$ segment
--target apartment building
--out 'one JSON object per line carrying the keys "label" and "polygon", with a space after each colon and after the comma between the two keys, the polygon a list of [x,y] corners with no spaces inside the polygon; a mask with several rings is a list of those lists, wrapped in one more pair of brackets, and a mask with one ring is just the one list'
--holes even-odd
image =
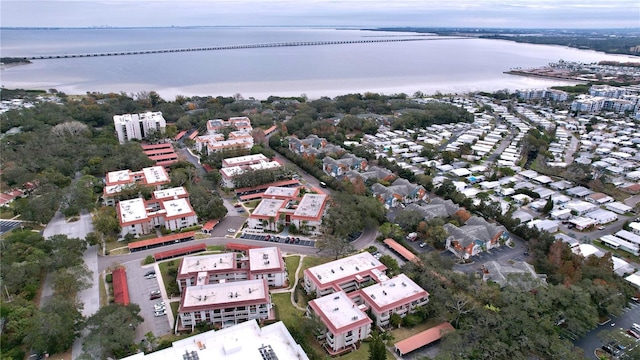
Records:
{"label": "apartment building", "polygon": [[276,247],[266,247],[264,248],[249,249],[247,256],[239,257],[233,252],[201,256],[192,256],[184,257],[179,266],[176,281],[181,292],[187,287],[198,284],[208,284],[222,282],[229,282],[262,279],[266,279],[269,287],[281,287],[286,285],[287,277],[287,271],[280,249]]}
{"label": "apartment building", "polygon": [[328,197],[323,194],[305,194],[300,200],[298,188],[271,187],[262,195],[263,199],[249,217],[247,224],[250,229],[276,231],[279,225],[287,226],[292,224],[306,234],[320,234],[322,218],[326,209]]}
{"label": "apartment building", "polygon": [[367,287],[363,289],[359,290],[359,296],[370,311],[374,319],[375,325],[381,327],[388,327],[391,315],[397,314],[403,317],[410,313],[414,312],[417,307],[426,305],[429,300],[429,293],[422,288],[404,274],[399,274],[398,276]]}
{"label": "apartment building", "polygon": [[197,216],[190,203],[188,198],[188,194],[183,187],[155,191],[151,199],[147,201],[142,198],[137,198],[118,202],[116,209],[121,229],[120,235],[123,237],[129,234],[136,235],[143,235],[152,232],[154,228],[162,226],[168,230],[174,231],[197,224]]}
{"label": "apartment building", "polygon": [[274,319],[271,300],[266,279],[230,282],[222,282],[211,284],[201,284],[197,282],[195,286],[187,286],[182,293],[178,314],[179,320],[178,328],[184,330],[193,330],[198,322],[205,322],[221,328],[232,326],[239,323],[251,320],[261,320]]}
{"label": "apartment building", "polygon": [[148,136],[153,131],[164,133],[166,128],[166,122],[162,115],[162,112],[144,112],[146,113],[132,114],[114,115],[113,119],[118,139],[121,144],[134,139],[141,140]]}
{"label": "apartment building", "polygon": [[308,357],[302,348],[293,338],[284,324],[280,322],[260,327],[257,321],[249,321],[218,330],[213,330],[198,334],[173,342],[171,347],[150,353],[139,352],[121,360],[156,360],[177,359],[192,360],[205,359],[228,360],[262,359],[281,360],[308,360]]}
{"label": "apartment building", "polygon": [[304,287],[307,294],[315,293],[316,298],[342,291],[349,293],[371,284],[384,281],[389,279],[385,272],[387,268],[378,260],[374,256],[367,252],[363,252],[351,256],[336,260],[332,262],[315,266],[304,271]]}
{"label": "apartment building", "polygon": [[355,349],[359,341],[366,339],[370,334],[372,321],[364,311],[365,307],[356,305],[350,297],[343,291],[340,291],[318,298],[312,300],[308,303],[307,312],[307,316],[316,316],[324,326],[317,338],[322,342],[322,346],[332,355],[338,354]]}
{"label": "apartment building", "polygon": [[169,184],[171,181],[167,172],[162,166],[153,166],[155,167],[143,168],[142,170],[134,172],[130,170],[120,170],[107,173],[105,177],[105,186],[103,189],[103,203],[107,206],[115,206],[117,195],[136,184],[153,188],[159,190],[162,185]]}
{"label": "apartment building", "polygon": [[[216,152],[228,149],[236,149],[240,148],[249,149],[253,146],[252,128],[249,117],[230,117],[227,121],[220,119],[215,119],[207,121],[207,134],[202,136],[195,137],[195,146],[198,151],[209,153]],[[221,131],[225,128],[231,128],[232,130],[226,137]]]}
{"label": "apartment building", "polygon": [[[236,187],[235,180],[236,177],[247,172],[280,168],[282,164],[276,161],[267,161],[269,160],[247,164],[249,165],[241,165],[228,167],[224,167],[220,169],[221,179],[221,186],[232,189]],[[230,160],[229,158],[224,160]]]}

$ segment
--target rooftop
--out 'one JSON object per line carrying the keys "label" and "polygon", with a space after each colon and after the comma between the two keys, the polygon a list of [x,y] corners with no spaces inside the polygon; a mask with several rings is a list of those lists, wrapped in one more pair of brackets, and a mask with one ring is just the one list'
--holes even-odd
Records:
{"label": "rooftop", "polygon": [[256,321],[248,321],[230,327],[226,327],[220,330],[213,330],[186,338],[174,342],[171,347],[147,354],[140,352],[122,360],[190,360],[207,359],[230,360],[262,359],[295,360],[308,360],[307,355],[291,336],[289,332],[281,321],[261,328]]}
{"label": "rooftop", "polygon": [[189,308],[207,306],[222,306],[229,307],[249,301],[258,301],[263,300],[268,302],[269,296],[266,284],[266,280],[261,279],[249,280],[217,283],[204,285],[189,286],[184,289],[183,300],[181,304],[180,312],[189,311]]}
{"label": "rooftop", "polygon": [[277,199],[263,199],[254,210],[251,216],[276,217],[279,211],[285,203],[285,200]]}
{"label": "rooftop", "polygon": [[129,182],[130,180],[130,175],[131,171],[129,170],[120,170],[116,171],[108,172],[106,177],[107,183],[108,184],[112,183],[125,182]]}
{"label": "rooftop", "polygon": [[395,307],[403,301],[415,297],[421,298],[429,295],[428,293],[404,274],[400,274],[395,277],[374,285],[368,286],[362,290],[363,294],[371,299],[371,302],[375,304],[378,309],[385,309],[391,305]]}
{"label": "rooftop", "polygon": [[264,247],[266,248],[249,249],[248,251],[250,271],[255,271],[275,269],[282,269],[283,267],[282,263],[283,263],[282,257],[279,248],[275,247]]}
{"label": "rooftop", "polygon": [[183,258],[180,268],[180,274],[185,274],[203,271],[207,271],[229,269],[233,269],[236,267],[235,254],[236,253],[231,252],[225,253],[211,255],[197,256],[188,256]]}
{"label": "rooftop", "polygon": [[151,185],[165,182],[170,181],[167,173],[162,166],[153,166],[155,167],[143,168],[142,171],[146,179],[146,183]]}
{"label": "rooftop", "polygon": [[380,279],[385,279],[387,278],[382,271],[387,270],[385,266],[368,252],[362,252],[357,254],[307,269],[310,274],[317,279],[320,284],[326,284],[337,280],[356,276],[373,270],[375,275]]}
{"label": "rooftop", "polygon": [[148,218],[147,217],[146,206],[143,198],[135,198],[135,199],[125,200],[119,202],[118,204],[120,216],[120,222],[124,223],[132,222]]}
{"label": "rooftop", "polygon": [[179,199],[171,200],[163,202],[163,206],[166,211],[167,217],[172,217],[194,213],[188,201],[188,199],[184,198]]}
{"label": "rooftop", "polygon": [[256,154],[252,155],[249,155],[230,158],[223,159],[223,164],[226,166],[238,166],[247,164],[252,163],[264,162],[268,162],[269,160],[265,155],[261,154]]}
{"label": "rooftop", "polygon": [[327,198],[327,195],[311,194],[305,194],[299,204],[294,213],[295,216],[306,217],[316,217],[320,216],[325,202]]}
{"label": "rooftop", "polygon": [[296,187],[282,187],[270,186],[264,193],[264,197],[276,196],[279,197],[293,197],[298,193],[299,189]]}
{"label": "rooftop", "polygon": [[173,187],[175,188],[171,188],[162,190],[158,190],[153,192],[153,197],[156,199],[164,199],[168,198],[181,197],[187,195],[188,195],[184,187]]}
{"label": "rooftop", "polygon": [[344,291],[339,291],[310,301],[309,304],[322,319],[325,324],[333,331],[339,331],[350,326],[359,323],[365,324],[373,322],[368,317],[365,312],[350,299]]}

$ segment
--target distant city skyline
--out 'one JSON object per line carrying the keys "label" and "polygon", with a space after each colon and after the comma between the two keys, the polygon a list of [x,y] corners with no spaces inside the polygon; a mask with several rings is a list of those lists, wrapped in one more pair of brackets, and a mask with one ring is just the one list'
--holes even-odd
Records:
{"label": "distant city skyline", "polygon": [[178,1],[162,0],[149,1],[127,0],[104,1],[100,0],[2,0],[0,22],[1,27],[82,27],[211,26],[318,26],[341,27],[401,27],[405,26],[424,27],[533,28],[640,28],[640,1],[634,0],[475,0],[436,1],[432,0],[403,0],[399,1],[381,0],[305,0],[301,1],[285,0],[241,0],[237,1],[195,0]]}

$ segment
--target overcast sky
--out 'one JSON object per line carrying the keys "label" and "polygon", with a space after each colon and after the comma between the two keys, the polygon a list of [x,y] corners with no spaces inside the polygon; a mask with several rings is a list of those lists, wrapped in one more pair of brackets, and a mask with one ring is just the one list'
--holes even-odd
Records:
{"label": "overcast sky", "polygon": [[162,26],[343,26],[366,27],[391,26],[459,27],[581,28],[617,28],[640,27],[640,0],[395,0],[246,0],[230,1],[208,0],[109,0],[46,0],[42,1],[20,0],[0,0],[0,25],[6,27]]}

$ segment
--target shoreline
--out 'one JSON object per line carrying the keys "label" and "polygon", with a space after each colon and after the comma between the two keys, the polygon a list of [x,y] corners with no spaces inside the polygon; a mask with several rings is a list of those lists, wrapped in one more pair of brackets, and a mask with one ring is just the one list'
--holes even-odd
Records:
{"label": "shoreline", "polygon": [[527,77],[561,80],[564,81],[569,81],[577,83],[587,83],[590,81],[577,79],[573,78],[575,77],[563,76],[543,75],[524,71],[512,70],[502,72],[505,74]]}

